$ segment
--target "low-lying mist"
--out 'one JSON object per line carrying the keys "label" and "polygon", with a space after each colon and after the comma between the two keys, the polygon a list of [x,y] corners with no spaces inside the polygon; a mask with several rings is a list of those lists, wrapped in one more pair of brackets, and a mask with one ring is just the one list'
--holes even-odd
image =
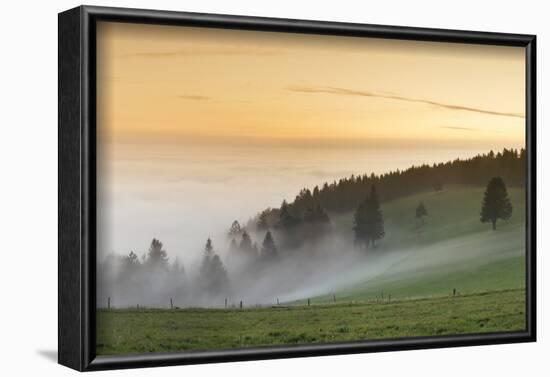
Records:
{"label": "low-lying mist", "polygon": [[[147,256],[143,260],[111,255],[98,262],[97,306],[102,307],[110,306],[119,308],[132,307],[218,307],[248,306],[272,305],[327,294],[332,294],[343,288],[362,282],[383,272],[403,257],[400,253],[368,254],[354,246],[353,242],[340,236],[327,235],[317,239],[314,244],[307,244],[288,251],[280,252],[268,259],[263,258],[260,252],[255,256],[239,255],[238,251],[230,250],[230,240],[213,244],[212,254],[220,257],[225,276],[206,277],[204,265],[207,252],[199,259],[185,266],[176,261],[156,265],[148,260]],[[250,238],[262,237],[260,233],[252,233]],[[277,233],[274,232],[274,239],[277,244]],[[213,271],[214,276],[221,271]]]}

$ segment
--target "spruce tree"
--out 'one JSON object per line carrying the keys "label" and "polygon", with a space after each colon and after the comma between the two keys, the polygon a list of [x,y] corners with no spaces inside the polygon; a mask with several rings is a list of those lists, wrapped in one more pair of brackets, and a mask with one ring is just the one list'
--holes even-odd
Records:
{"label": "spruce tree", "polygon": [[423,218],[428,215],[427,211],[423,203],[424,202],[420,202],[416,209],[415,216],[416,218],[422,220],[423,222]]}
{"label": "spruce tree", "polygon": [[163,249],[163,245],[161,241],[154,238],[152,241],[148,251],[147,258],[147,264],[151,266],[159,267],[163,267],[163,268],[168,266],[168,261],[167,252]]}
{"label": "spruce tree", "polygon": [[269,209],[263,211],[262,212],[258,217],[257,224],[256,222],[256,227],[258,231],[265,231],[267,230],[269,226],[268,219]]}
{"label": "spruce tree", "polygon": [[261,252],[261,256],[264,258],[268,258],[269,259],[275,257],[277,254],[277,249],[274,242],[271,232],[268,230],[263,241]]}
{"label": "spruce tree", "polygon": [[234,237],[239,235],[242,231],[242,229],[238,221],[236,220],[234,220],[228,232],[228,237]]}
{"label": "spruce tree", "polygon": [[255,252],[252,242],[252,241],[248,233],[247,233],[245,229],[242,234],[241,241],[239,245],[239,250],[244,254],[249,257],[251,257],[256,256],[257,252]]}
{"label": "spruce tree", "polygon": [[506,220],[510,218],[512,213],[513,208],[509,199],[505,184],[501,177],[494,177],[489,182],[484,194],[480,216],[480,221],[483,223],[488,222],[492,222],[492,229],[496,231],[496,223],[498,219]]}
{"label": "spruce tree", "polygon": [[286,201],[283,201],[280,209],[278,227],[284,231],[291,231],[295,226],[299,224],[299,220],[291,214],[289,206]]}
{"label": "spruce tree", "polygon": [[205,246],[203,259],[200,270],[201,275],[200,276],[203,288],[210,294],[214,294],[218,295],[227,290],[228,288],[228,276],[221,260],[214,250],[210,237],[207,241]]}
{"label": "spruce tree", "polygon": [[364,245],[366,249],[370,246],[374,247],[377,240],[381,239],[385,236],[383,217],[377,192],[375,186],[373,185],[369,196],[360,204],[355,213],[354,218],[354,225],[353,229],[355,233],[356,242]]}

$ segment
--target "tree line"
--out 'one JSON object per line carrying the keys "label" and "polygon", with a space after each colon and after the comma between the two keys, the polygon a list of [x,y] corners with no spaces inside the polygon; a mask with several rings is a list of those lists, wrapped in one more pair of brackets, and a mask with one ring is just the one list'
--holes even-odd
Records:
{"label": "tree line", "polygon": [[[452,161],[427,165],[414,166],[404,170],[397,170],[378,175],[374,174],[355,175],[332,182],[326,182],[311,189],[303,188],[296,196],[292,202],[285,202],[286,210],[296,217],[303,217],[306,211],[317,206],[331,213],[343,213],[355,210],[365,198],[365,193],[369,191],[372,186],[376,186],[381,202],[408,196],[430,190],[441,191],[445,185],[460,184],[482,186],[487,183],[487,173],[491,172],[495,176],[500,176],[510,187],[524,187],[525,180],[526,152],[522,149],[505,149],[501,152],[481,154],[468,159],[456,159]],[[267,208],[255,216],[251,221],[262,228],[273,227],[279,219],[279,211],[284,210],[282,205],[280,208]]]}

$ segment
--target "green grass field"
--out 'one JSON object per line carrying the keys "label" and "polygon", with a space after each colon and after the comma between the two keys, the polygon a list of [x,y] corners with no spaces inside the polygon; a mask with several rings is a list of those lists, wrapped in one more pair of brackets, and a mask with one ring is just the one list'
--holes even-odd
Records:
{"label": "green grass field", "polygon": [[[474,187],[450,187],[440,192],[429,192],[382,204],[387,236],[380,242],[375,254],[396,254],[395,262],[375,275],[337,291],[310,298],[312,305],[306,306],[306,298],[278,307],[235,309],[127,310],[98,311],[97,324],[97,353],[101,355],[188,350],[218,349],[372,339],[523,330],[525,326],[525,224],[524,190],[509,187],[509,195],[514,208],[511,220],[498,222],[496,231],[491,230],[491,225],[479,222],[479,213],[483,189]],[[420,201],[424,202],[429,215],[422,233],[415,231],[414,210]],[[351,237],[352,213],[332,218],[337,232]],[[334,293],[338,302],[332,303]],[[452,297],[455,288],[458,296]],[[393,300],[388,303],[389,294]]]}
{"label": "green grass field", "polygon": [[451,297],[445,297],[376,303],[361,302],[303,306],[288,306],[239,310],[235,309],[116,310],[102,310],[98,312],[97,354],[102,355],[124,354],[186,350],[204,350],[262,346],[290,345],[418,336],[429,336],[521,330],[525,328],[525,290],[508,290]]}

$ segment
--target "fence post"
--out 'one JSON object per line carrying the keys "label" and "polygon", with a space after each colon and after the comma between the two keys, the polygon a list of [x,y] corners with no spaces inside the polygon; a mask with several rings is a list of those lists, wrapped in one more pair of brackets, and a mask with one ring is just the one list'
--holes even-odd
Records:
{"label": "fence post", "polygon": [[333,295],[333,302],[336,303],[336,297],[337,296]]}
{"label": "fence post", "polygon": [[108,303],[107,308],[110,309],[110,305],[111,307],[110,302],[111,300],[109,296],[108,299]]}
{"label": "fence post", "polygon": [[309,307],[310,305],[310,300],[308,297],[307,304]]}
{"label": "fence post", "polygon": [[224,303],[224,307],[227,308],[227,298],[225,298]]}
{"label": "fence post", "polygon": [[172,310],[173,308],[173,301],[171,297],[170,299],[170,306]]}
{"label": "fence post", "polygon": [[241,299],[240,304],[240,309],[244,308],[243,307],[243,302]]}

